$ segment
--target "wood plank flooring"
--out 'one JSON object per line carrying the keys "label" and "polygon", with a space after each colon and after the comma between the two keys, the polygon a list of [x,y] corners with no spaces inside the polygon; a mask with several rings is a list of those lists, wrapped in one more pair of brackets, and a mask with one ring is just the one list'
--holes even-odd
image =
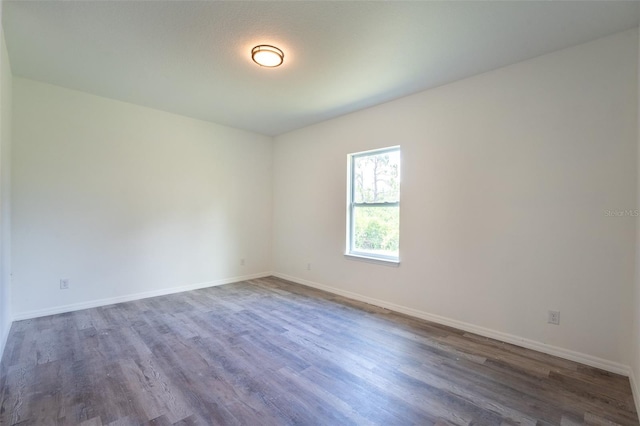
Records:
{"label": "wood plank flooring", "polygon": [[1,367],[0,386],[0,424],[5,425],[375,425],[639,425],[628,379],[611,373],[417,319],[270,277],[251,281],[13,323]]}

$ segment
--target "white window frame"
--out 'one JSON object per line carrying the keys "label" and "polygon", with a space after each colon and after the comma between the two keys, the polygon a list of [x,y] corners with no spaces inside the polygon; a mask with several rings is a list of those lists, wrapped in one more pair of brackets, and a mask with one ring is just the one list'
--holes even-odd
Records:
{"label": "white window frame", "polygon": [[[348,154],[347,195],[347,212],[346,247],[345,256],[351,258],[377,263],[395,265],[399,265],[400,261],[400,253],[396,256],[385,255],[363,251],[356,250],[353,246],[354,242],[354,210],[356,206],[383,207],[388,207],[397,206],[400,210],[400,201],[388,203],[355,203],[354,168],[355,159],[361,157],[384,154],[388,152],[397,151],[401,157],[400,145],[390,147]],[[402,161],[400,161],[400,175],[402,172]]]}

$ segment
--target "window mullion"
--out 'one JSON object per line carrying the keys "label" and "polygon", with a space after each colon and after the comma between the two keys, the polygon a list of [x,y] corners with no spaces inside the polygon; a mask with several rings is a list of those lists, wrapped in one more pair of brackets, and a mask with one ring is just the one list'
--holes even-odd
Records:
{"label": "window mullion", "polygon": [[399,206],[399,202],[386,202],[384,203],[353,203],[354,206],[359,207],[395,207]]}

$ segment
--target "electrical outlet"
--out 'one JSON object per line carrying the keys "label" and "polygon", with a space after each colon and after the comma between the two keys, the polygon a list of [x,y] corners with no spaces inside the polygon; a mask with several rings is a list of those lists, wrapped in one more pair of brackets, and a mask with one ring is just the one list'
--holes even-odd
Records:
{"label": "electrical outlet", "polygon": [[243,258],[240,259],[240,264],[241,266],[245,266],[245,259]]}
{"label": "electrical outlet", "polygon": [[311,263],[307,263],[307,270],[311,270]]}
{"label": "electrical outlet", "polygon": [[560,321],[560,311],[555,311],[549,310],[548,313],[548,323],[550,324],[559,325]]}
{"label": "electrical outlet", "polygon": [[60,290],[69,289],[69,279],[60,279]]}

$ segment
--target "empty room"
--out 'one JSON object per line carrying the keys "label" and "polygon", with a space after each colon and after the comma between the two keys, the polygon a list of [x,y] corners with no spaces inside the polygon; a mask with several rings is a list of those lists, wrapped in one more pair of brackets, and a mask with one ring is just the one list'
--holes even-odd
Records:
{"label": "empty room", "polygon": [[34,1],[0,1],[0,425],[640,425],[640,138],[639,1]]}

